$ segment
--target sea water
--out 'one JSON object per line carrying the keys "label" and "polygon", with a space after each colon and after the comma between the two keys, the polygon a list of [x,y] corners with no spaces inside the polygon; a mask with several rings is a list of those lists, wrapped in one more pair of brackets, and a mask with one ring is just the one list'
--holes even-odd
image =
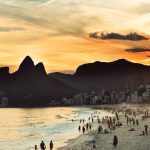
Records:
{"label": "sea water", "polygon": [[[34,145],[37,145],[40,150],[40,141],[44,141],[47,147],[48,150],[49,148],[49,144],[50,140],[52,140],[54,144],[54,150],[61,147],[66,145],[66,141],[70,139],[74,138],[81,134],[81,133],[78,132],[79,120],[85,118],[85,122],[89,116],[93,113],[93,110],[89,108],[65,107],[53,107],[51,108],[1,108],[0,111],[0,150],[34,150]],[[102,111],[102,116],[106,113]]]}

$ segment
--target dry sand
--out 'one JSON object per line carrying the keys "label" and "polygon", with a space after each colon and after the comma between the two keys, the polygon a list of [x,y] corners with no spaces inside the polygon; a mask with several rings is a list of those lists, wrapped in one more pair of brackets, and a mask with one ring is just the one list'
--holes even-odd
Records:
{"label": "dry sand", "polygon": [[[68,145],[64,147],[59,149],[60,150],[93,150],[93,142],[94,140],[96,144],[96,150],[137,150],[150,150],[150,132],[149,130],[149,135],[141,136],[140,135],[144,129],[144,125],[146,125],[146,123],[149,127],[150,129],[150,119],[145,119],[147,120],[142,121],[141,117],[142,113],[138,116],[139,120],[139,126],[135,125],[128,125],[126,124],[126,120],[123,114],[124,113],[119,113],[120,122],[122,122],[124,126],[118,127],[114,130],[108,130],[112,133],[105,134],[101,133],[102,134],[98,134],[97,129],[98,125],[96,119],[94,125],[95,126],[93,130],[89,132],[84,135],[81,134],[80,136],[75,139],[70,140],[68,141]],[[114,135],[117,135],[118,139],[118,144],[117,148],[114,148],[112,144]],[[143,108],[140,106],[136,106],[136,108],[144,109],[145,111],[145,108]],[[134,130],[136,131],[127,131],[132,128],[136,129]],[[104,124],[103,127],[107,125],[105,124]],[[116,108],[111,109],[111,111]]]}

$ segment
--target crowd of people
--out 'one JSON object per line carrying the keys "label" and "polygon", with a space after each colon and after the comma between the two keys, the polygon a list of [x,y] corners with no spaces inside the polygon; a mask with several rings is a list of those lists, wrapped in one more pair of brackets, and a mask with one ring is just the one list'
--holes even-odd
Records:
{"label": "crowd of people", "polygon": [[[80,123],[78,127],[79,132],[81,132],[84,134],[89,131],[96,125],[98,126],[97,131],[98,129],[98,134],[105,134],[112,133],[112,130],[114,130],[118,127],[124,126],[125,124],[130,127],[133,127],[127,131],[135,131],[134,125],[135,126],[139,126],[140,122],[140,117],[141,117],[141,121],[142,121],[147,118],[149,118],[149,113],[147,109],[142,117],[139,115],[138,110],[136,113],[136,111],[129,108],[125,108],[127,109],[119,110],[112,111],[113,115],[109,116],[104,116],[101,118],[99,118],[99,114],[98,116],[97,111],[95,111],[96,113],[92,114],[91,115],[88,119],[87,117],[87,123],[85,117],[84,119],[80,119],[79,122]],[[142,131],[141,130],[142,134],[138,134],[141,136],[148,135],[148,126],[149,125],[145,124]],[[114,135],[113,139],[112,140],[112,144],[114,147],[115,149],[117,146],[119,141],[117,135]],[[96,143],[94,143],[92,147],[94,148],[92,149],[96,149]],[[122,116],[124,116],[125,121],[124,122],[120,122],[123,120]],[[121,120],[120,118],[121,116]]]}

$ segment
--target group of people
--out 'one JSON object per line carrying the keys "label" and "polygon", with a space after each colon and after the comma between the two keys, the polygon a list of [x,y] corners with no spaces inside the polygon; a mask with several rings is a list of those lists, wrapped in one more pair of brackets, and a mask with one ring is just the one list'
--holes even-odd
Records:
{"label": "group of people", "polygon": [[[127,109],[124,113],[125,113],[125,116],[127,125],[130,124],[131,125],[135,125],[136,124],[138,126],[140,124],[138,119],[137,118],[136,119],[137,115],[136,111],[132,111],[131,109]],[[148,125],[146,125],[148,124],[144,125],[144,130],[143,130],[141,135],[140,133],[140,136],[144,135],[148,135]],[[144,121],[143,117],[144,118],[148,118],[149,116],[149,112],[147,109],[144,114],[144,116],[142,116],[142,121]],[[133,128],[128,131],[135,131],[135,129]]]}
{"label": "group of people", "polygon": [[[40,149],[39,150],[42,149],[40,150],[45,150],[46,148],[46,144],[42,141],[40,144]],[[54,145],[52,141],[50,141],[49,146],[50,150],[53,150]],[[35,150],[38,150],[37,144],[36,146],[35,144]]]}
{"label": "group of people", "polygon": [[[83,133],[84,135],[86,131],[91,131],[92,126],[94,126],[94,124],[96,121],[97,120],[98,125],[99,123],[98,129],[98,133],[102,133],[106,134],[110,132],[107,129],[107,127],[110,129],[114,129],[116,124],[119,122],[116,120],[119,120],[118,114],[117,113],[117,118],[115,117],[104,116],[101,120],[98,115],[92,115],[92,113],[90,117],[88,117],[87,121],[89,122],[85,123],[85,119],[80,119],[79,121],[80,123],[78,127],[78,131]],[[116,149],[118,143],[118,139],[116,135],[115,135],[113,139],[113,145]],[[106,128],[103,129],[102,124],[107,124],[107,126]],[[96,149],[96,143],[93,144],[93,149]]]}
{"label": "group of people", "polygon": [[[115,115],[113,116],[105,116],[101,118],[103,119],[99,119],[99,116],[92,116],[92,115],[87,119],[88,123],[85,123],[85,119],[80,119],[80,125],[79,125],[78,129],[80,133],[82,131],[83,134],[85,134],[85,131],[91,130],[92,126],[96,119],[95,118],[97,117],[98,128],[98,132],[99,134],[101,133],[106,134],[112,132],[108,130],[115,130],[117,126],[118,127],[123,126],[122,119],[118,118],[121,116],[118,113],[122,112],[124,114],[125,118],[126,124],[130,126],[131,124],[134,127],[135,125],[138,126],[139,126],[140,122],[139,121],[139,113],[134,110],[126,109],[125,111],[121,110],[120,111],[115,111]],[[118,143],[118,139],[117,135],[114,135],[112,143],[115,149],[117,147]],[[145,125],[141,135],[148,135],[148,125]],[[150,117],[147,109],[145,113],[144,113],[146,118]],[[96,149],[96,145],[94,142],[93,147],[93,149]],[[135,131],[135,129],[133,128],[130,130],[127,131]],[[81,124],[82,122],[83,124],[82,126]],[[104,127],[103,129],[103,125],[104,123]]]}

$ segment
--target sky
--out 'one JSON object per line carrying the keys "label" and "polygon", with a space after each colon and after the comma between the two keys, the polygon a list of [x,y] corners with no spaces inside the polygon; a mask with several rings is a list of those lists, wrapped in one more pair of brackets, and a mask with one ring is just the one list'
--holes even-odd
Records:
{"label": "sky", "polygon": [[[108,62],[123,58],[133,62],[141,63],[146,65],[150,65],[150,1],[148,0],[71,0],[0,0],[0,66],[10,66],[10,72],[14,72],[18,67],[21,62],[27,55],[31,56],[35,63],[43,62],[48,73],[58,71],[71,73],[81,64],[99,61],[103,61]],[[129,33],[136,33],[138,38],[133,37],[128,38]],[[105,34],[105,39],[101,37]],[[145,37],[140,39],[139,36]]]}

